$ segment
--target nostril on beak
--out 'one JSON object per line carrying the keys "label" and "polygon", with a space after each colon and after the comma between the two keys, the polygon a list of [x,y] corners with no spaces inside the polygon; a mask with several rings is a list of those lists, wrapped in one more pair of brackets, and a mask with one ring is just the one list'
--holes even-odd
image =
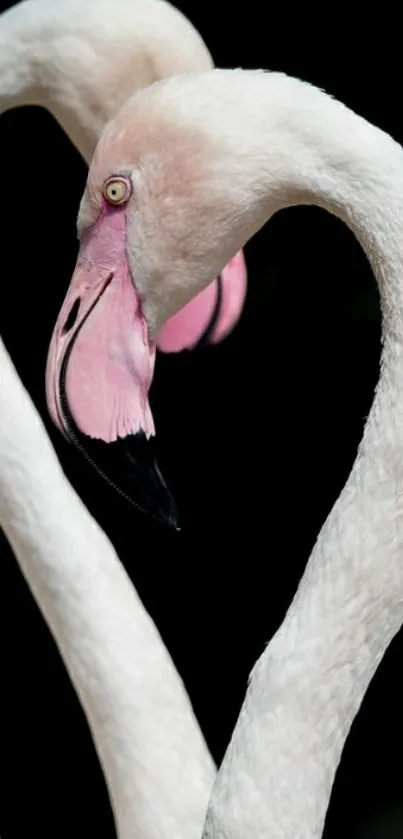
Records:
{"label": "nostril on beak", "polygon": [[81,299],[79,296],[75,301],[69,313],[63,328],[62,333],[64,334],[70,331],[74,325],[78,315]]}

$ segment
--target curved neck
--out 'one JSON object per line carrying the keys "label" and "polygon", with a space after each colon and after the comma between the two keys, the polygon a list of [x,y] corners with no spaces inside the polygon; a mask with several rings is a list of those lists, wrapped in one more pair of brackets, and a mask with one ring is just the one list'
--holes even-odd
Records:
{"label": "curved neck", "polygon": [[102,129],[126,98],[135,91],[165,76],[205,70],[212,68],[212,59],[200,36],[183,14],[169,3],[161,0],[138,0],[134,4],[119,2],[117,12],[106,1],[99,5],[90,3],[88,8],[80,8],[80,3],[73,3],[70,10],[66,4],[48,3],[44,0],[23,0],[0,16],[0,113],[17,106],[31,104],[41,105],[49,110],[89,165]]}
{"label": "curved neck", "polygon": [[[259,143],[267,165],[260,166],[263,196],[254,218],[257,226],[275,210],[291,204],[317,204],[341,218],[357,236],[369,259],[380,288],[383,318],[383,347],[380,379],[357,457],[346,485],[322,529],[293,602],[284,621],[253,670],[246,699],[212,795],[204,837],[220,836],[222,827],[234,839],[264,835],[279,839],[320,839],[333,782],[345,740],[372,677],[387,648],[403,621],[403,508],[402,504],[403,394],[403,150],[391,138],[317,90],[308,88],[308,97],[304,96],[304,85],[289,79],[291,104],[276,102],[268,117],[263,116]],[[273,121],[283,130],[273,133]]]}
{"label": "curved neck", "polygon": [[27,105],[39,105],[49,110],[88,163],[91,158],[99,134],[106,120],[104,115],[93,114],[83,94],[81,98],[75,93],[67,72],[65,77],[60,73],[51,50],[49,55],[49,33],[45,28],[52,20],[53,8],[49,10],[31,0],[24,0],[0,15],[0,114],[16,107]]}
{"label": "curved neck", "polygon": [[50,628],[86,714],[110,792],[119,839],[132,839],[135,835],[148,839],[199,839],[215,770],[182,683],[154,625],[141,603],[110,543],[66,480],[42,424],[0,340],[0,522],[32,591]]}
{"label": "curved neck", "polygon": [[0,17],[0,113],[17,106],[28,104],[41,104],[41,96],[38,72],[38,64],[40,60],[40,45],[36,37],[34,21],[30,0],[26,0],[3,13]]}

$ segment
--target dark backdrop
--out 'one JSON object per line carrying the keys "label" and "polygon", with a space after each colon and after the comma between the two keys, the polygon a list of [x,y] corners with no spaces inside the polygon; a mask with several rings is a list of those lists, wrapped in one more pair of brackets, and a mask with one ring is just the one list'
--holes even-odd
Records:
{"label": "dark backdrop", "polygon": [[[377,291],[367,261],[351,233],[338,220],[313,207],[282,211],[248,244],[249,294],[242,322],[225,344],[193,356],[159,357],[151,396],[158,431],[160,463],[180,505],[183,533],[168,536],[145,527],[89,470],[86,463],[54,430],[46,415],[43,380],[47,343],[76,259],[75,219],[87,168],[53,119],[41,109],[25,108],[0,117],[2,225],[0,330],[21,377],[39,409],[68,477],[113,541],[144,602],[156,622],[186,684],[208,742],[217,761],[221,759],[241,705],[250,668],[284,616],[322,522],[340,492],[351,467],[378,376],[380,345],[380,317]],[[49,633],[3,538],[0,569],[1,661],[1,838],[10,839],[26,836],[112,839],[114,832],[106,791],[84,718]],[[274,10],[258,0],[225,9],[212,0],[182,0],[180,6],[202,33],[218,65],[279,69],[319,85],[403,142],[398,52],[392,49],[393,18],[385,6],[361,20],[328,5],[297,15],[286,3]],[[402,770],[397,759],[403,748],[400,673],[403,646],[400,634],[382,662],[347,741],[328,813],[325,839],[394,839],[403,835]],[[395,823],[400,808],[400,829]]]}

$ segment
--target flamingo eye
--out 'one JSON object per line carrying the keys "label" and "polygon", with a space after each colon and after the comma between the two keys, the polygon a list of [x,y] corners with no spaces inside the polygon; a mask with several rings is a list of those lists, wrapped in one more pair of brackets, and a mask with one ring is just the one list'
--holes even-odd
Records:
{"label": "flamingo eye", "polygon": [[122,178],[111,177],[105,182],[103,192],[105,198],[110,204],[115,206],[123,204],[129,200],[131,192],[131,188],[128,181]]}

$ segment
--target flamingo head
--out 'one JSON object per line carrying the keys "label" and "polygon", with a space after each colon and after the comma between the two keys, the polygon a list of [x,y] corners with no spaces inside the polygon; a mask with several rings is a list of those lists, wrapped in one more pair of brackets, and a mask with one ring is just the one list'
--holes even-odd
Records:
{"label": "flamingo head", "polygon": [[[175,504],[155,461],[154,444],[155,429],[148,399],[154,369],[157,341],[164,325],[223,273],[244,276],[244,260],[228,230],[232,219],[224,219],[214,198],[219,186],[213,164],[215,149],[204,132],[182,131],[176,120],[164,117],[157,97],[156,102],[150,90],[136,94],[104,129],[92,161],[78,216],[79,252],[76,267],[52,335],[47,364],[46,385],[48,407],[56,426],[81,448],[103,474],[142,509],[171,524],[176,524]],[[222,223],[227,233],[224,250],[219,246]]]}

